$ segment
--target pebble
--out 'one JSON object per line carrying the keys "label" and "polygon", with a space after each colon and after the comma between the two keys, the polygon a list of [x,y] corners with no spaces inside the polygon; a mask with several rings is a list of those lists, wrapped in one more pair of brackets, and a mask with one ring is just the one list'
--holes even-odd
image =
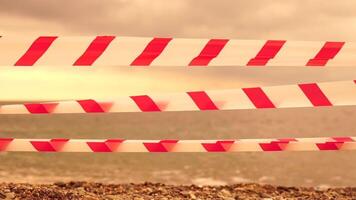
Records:
{"label": "pebble", "polygon": [[0,199],[5,199],[6,197],[6,195],[0,192]]}
{"label": "pebble", "polygon": [[10,193],[6,193],[6,198],[4,199],[8,200],[13,199],[15,198],[15,194],[11,192]]}

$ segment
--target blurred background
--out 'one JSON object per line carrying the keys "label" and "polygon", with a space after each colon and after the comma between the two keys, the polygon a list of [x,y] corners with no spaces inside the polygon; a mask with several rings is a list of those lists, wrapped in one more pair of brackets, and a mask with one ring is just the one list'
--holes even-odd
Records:
{"label": "blurred background", "polygon": [[[356,41],[356,26],[355,1],[349,0],[339,1],[259,0],[225,0],[221,1],[205,0],[150,0],[118,0],[62,1],[26,0],[12,1],[0,0],[0,35],[26,36],[31,35],[100,35],[208,38],[262,39]],[[114,183],[151,181],[175,184],[224,184],[246,182],[270,183],[281,185],[324,186],[356,186],[356,154],[352,152],[329,152],[285,153],[193,154],[44,154],[20,153],[0,153],[0,182],[17,182],[46,183],[56,181],[83,180]],[[202,112],[98,114],[85,115],[17,116],[0,115],[0,136],[24,138],[56,138],[60,137],[85,138],[164,139],[168,138],[189,139],[267,138],[282,137],[303,137],[355,135],[354,118],[356,114],[356,107],[340,107],[336,108],[314,108],[267,110]],[[263,85],[291,84],[300,82],[345,80],[356,79],[356,70],[352,68],[277,68],[269,69],[257,68],[251,69],[232,67],[187,69],[181,67],[144,69],[125,67],[62,71],[58,69],[34,69],[3,67],[0,71],[0,98],[5,104],[17,101],[39,100],[44,97],[56,99],[79,98],[113,97],[130,94],[159,93],[192,90],[224,89]]]}

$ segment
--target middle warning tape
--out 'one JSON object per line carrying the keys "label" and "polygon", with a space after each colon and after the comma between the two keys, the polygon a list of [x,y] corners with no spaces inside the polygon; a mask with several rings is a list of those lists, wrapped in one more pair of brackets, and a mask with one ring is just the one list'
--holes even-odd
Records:
{"label": "middle warning tape", "polygon": [[355,81],[339,81],[337,82],[313,83],[305,83],[301,84],[263,87],[245,88],[230,90],[202,91],[194,91],[182,93],[178,93],[155,95],[145,95],[121,97],[114,100],[99,100],[93,99],[66,101],[37,103],[32,103],[12,105],[4,105],[0,107],[0,114],[39,114],[62,113],[107,113],[130,112],[157,112],[170,111],[225,110],[250,109],[279,108],[308,107],[331,106],[337,106],[356,105],[356,85]]}

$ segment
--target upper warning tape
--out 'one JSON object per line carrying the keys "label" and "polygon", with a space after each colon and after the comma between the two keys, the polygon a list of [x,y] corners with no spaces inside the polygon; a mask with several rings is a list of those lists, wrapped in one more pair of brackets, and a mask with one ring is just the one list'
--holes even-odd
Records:
{"label": "upper warning tape", "polygon": [[164,38],[122,37],[113,36],[73,37],[42,36],[38,37],[12,37],[4,36],[0,38],[0,66],[34,66],[38,65],[91,66],[171,66],[188,66],[192,67],[203,66],[245,66],[249,67],[272,66],[308,66],[312,67],[335,66],[354,66],[356,63],[356,43],[348,42],[322,41],[296,41],[274,40],[240,40],[218,39],[198,39]]}

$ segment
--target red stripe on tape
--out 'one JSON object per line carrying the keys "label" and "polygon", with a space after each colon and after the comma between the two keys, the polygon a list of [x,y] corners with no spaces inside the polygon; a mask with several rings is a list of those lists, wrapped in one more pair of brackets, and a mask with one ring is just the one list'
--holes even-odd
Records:
{"label": "red stripe on tape", "polygon": [[51,139],[50,142],[51,146],[57,151],[61,151],[63,147],[69,140],[70,139],[58,138],[56,139]]}
{"label": "red stripe on tape", "polygon": [[168,152],[166,148],[160,143],[143,143],[146,149],[150,152]]}
{"label": "red stripe on tape", "polygon": [[151,64],[162,52],[168,44],[172,39],[173,38],[155,38],[151,40],[143,51],[131,64],[131,66],[147,66]]}
{"label": "red stripe on tape", "polygon": [[259,145],[262,149],[264,151],[280,151],[282,150],[278,143],[260,143]]}
{"label": "red stripe on tape", "polygon": [[149,96],[145,95],[140,95],[142,96],[130,96],[130,98],[134,101],[141,111],[146,112],[157,112],[161,111],[159,107],[157,105]]}
{"label": "red stripe on tape", "polygon": [[319,149],[320,150],[339,150],[343,144],[345,142],[327,142],[323,143],[317,143],[316,145]]}
{"label": "red stripe on tape", "polygon": [[319,87],[316,83],[309,83],[307,84],[298,84],[298,85],[309,100],[314,106],[332,106],[332,104]]}
{"label": "red stripe on tape", "polygon": [[89,99],[90,100],[77,100],[77,101],[86,113],[101,113],[106,112],[103,108],[97,101]]}
{"label": "red stripe on tape", "polygon": [[35,104],[27,103],[29,104],[24,104],[24,105],[28,111],[32,114],[43,114],[52,113],[58,104],[59,103],[41,103]]}
{"label": "red stripe on tape", "polygon": [[44,141],[30,141],[30,142],[35,149],[40,152],[55,152],[56,150],[51,144],[50,142]]}
{"label": "red stripe on tape", "polygon": [[150,152],[169,152],[173,149],[174,145],[179,141],[177,140],[162,140],[158,142],[145,142],[143,143],[146,149]]}
{"label": "red stripe on tape", "polygon": [[179,140],[162,140],[158,143],[161,143],[164,148],[165,148],[167,152],[171,152]]}
{"label": "red stripe on tape", "polygon": [[111,151],[116,151],[118,147],[124,140],[122,139],[107,139],[105,143],[107,147],[111,149]]}
{"label": "red stripe on tape", "polygon": [[112,152],[112,151],[107,145],[105,142],[87,142],[87,144],[92,151],[95,152]]}
{"label": "red stripe on tape", "polygon": [[97,36],[91,43],[83,54],[75,61],[74,66],[86,66],[91,65],[99,58],[109,45],[115,37],[116,36]]}
{"label": "red stripe on tape", "polygon": [[310,59],[306,65],[309,66],[325,66],[329,60],[334,58],[336,56],[343,46],[345,42],[325,42],[324,46],[323,46],[313,59]]}
{"label": "red stripe on tape", "polygon": [[217,106],[214,103],[211,99],[206,93],[207,92],[201,91],[198,91],[194,92],[187,92],[187,93],[191,98],[200,110],[218,110]]}
{"label": "red stripe on tape", "polygon": [[285,140],[287,141],[283,140],[284,141],[279,140],[277,141],[273,141],[269,143],[261,143],[259,144],[263,151],[281,151],[285,148],[283,147],[289,143],[289,141],[294,141],[292,140]]}
{"label": "red stripe on tape", "polygon": [[51,45],[53,42],[57,37],[55,36],[47,36],[49,37],[41,36],[43,37],[38,37],[32,44],[30,47],[25,53],[15,64],[15,66],[30,66],[34,65],[39,58],[44,54]]}
{"label": "red stripe on tape", "polygon": [[202,143],[203,148],[208,152],[224,152],[228,151],[228,150],[234,142],[235,141],[218,141],[215,143]]}
{"label": "red stripe on tape", "polygon": [[244,88],[242,89],[247,96],[249,98],[256,108],[275,108],[274,104],[272,102],[265,93],[260,87],[256,87],[254,88]]}
{"label": "red stripe on tape", "polygon": [[15,139],[11,138],[0,138],[0,151],[5,151],[10,143]]}
{"label": "red stripe on tape", "polygon": [[250,59],[248,63],[247,62],[247,66],[263,66],[267,64],[269,60],[274,58],[280,50],[285,43],[287,41],[283,40],[268,40],[264,45],[259,52],[254,58]]}
{"label": "red stripe on tape", "polygon": [[210,62],[210,61],[216,57],[217,57],[220,52],[224,47],[229,40],[227,39],[212,39],[208,41],[208,42],[197,57],[196,57],[190,62],[189,66],[207,66]]}

